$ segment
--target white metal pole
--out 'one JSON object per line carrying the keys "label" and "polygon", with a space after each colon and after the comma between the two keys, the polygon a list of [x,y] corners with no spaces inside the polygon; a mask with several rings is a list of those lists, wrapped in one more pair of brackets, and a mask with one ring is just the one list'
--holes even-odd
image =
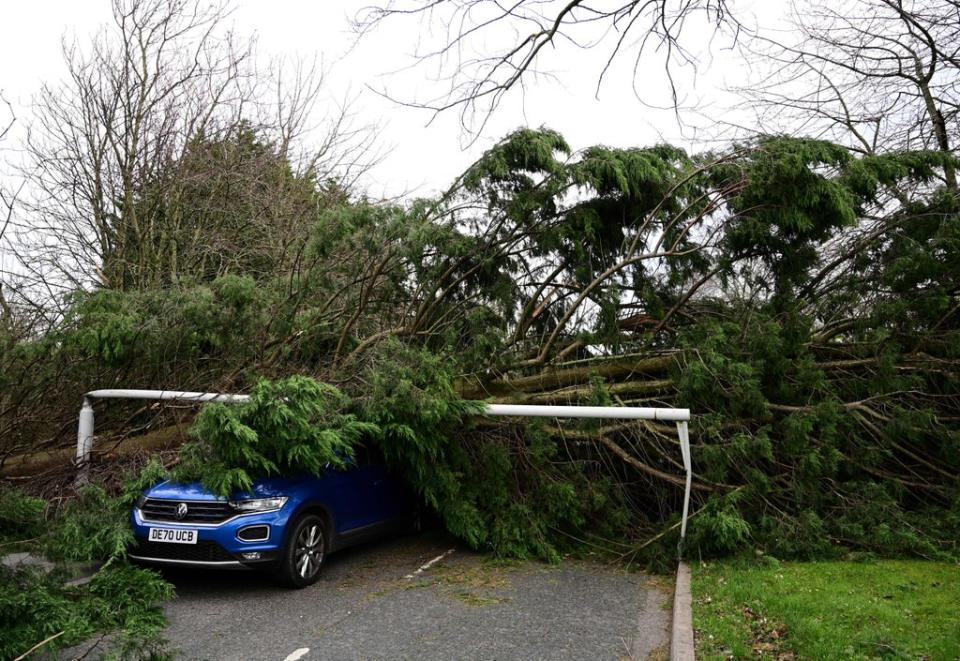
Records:
{"label": "white metal pole", "polygon": [[[688,425],[690,418],[690,409],[669,408],[586,406],[567,406],[500,404],[486,405],[485,413],[490,416],[574,418],[645,419],[676,422],[686,476],[681,532],[681,544],[685,537],[692,477]],[[85,393],[79,417],[76,462],[81,470],[77,480],[79,484],[85,481],[94,439],[94,428],[95,420],[92,399],[107,398],[162,400],[172,400],[198,403],[215,402],[237,403],[249,400],[249,395],[238,394],[178,391],[118,389],[102,389]]]}
{"label": "white metal pole", "polygon": [[189,401],[199,403],[215,401],[233,403],[249,400],[249,395],[242,394],[157,390],[111,389],[102,389],[86,393],[84,397],[89,399],[96,398],[142,399],[153,400],[170,400]]}
{"label": "white metal pole", "polygon": [[594,406],[557,406],[535,405],[492,404],[486,406],[486,414],[493,416],[546,417],[600,418],[621,419],[644,419],[670,421],[685,421],[690,419],[690,409],[668,408]]}
{"label": "white metal pole", "polygon": [[487,415],[502,416],[546,417],[604,418],[621,419],[643,419],[675,421],[679,439],[682,458],[685,471],[685,485],[679,545],[681,549],[686,532],[692,481],[692,464],[690,448],[688,422],[690,418],[690,409],[667,408],[576,406],[503,405],[487,405]]}
{"label": "white metal pole", "polygon": [[173,400],[200,403],[216,401],[230,403],[235,403],[248,400],[250,395],[236,394],[157,390],[111,389],[103,389],[88,392],[84,396],[78,422],[78,436],[75,462],[79,468],[77,483],[82,485],[87,479],[90,457],[94,441],[95,418],[92,400],[106,398],[158,400],[165,401]]}
{"label": "white metal pole", "polygon": [[685,538],[689,508],[692,479],[692,466],[688,425],[688,421],[682,421],[677,423],[677,429],[680,442],[681,452],[686,475],[685,478],[685,488],[682,515],[680,541],[681,549]]}
{"label": "white metal pole", "polygon": [[87,478],[88,468],[87,464],[89,460],[90,453],[93,443],[93,437],[95,421],[94,411],[90,398],[84,397],[81,410],[79,415],[76,457],[76,461],[79,471],[77,478],[77,483],[82,484],[86,482]]}

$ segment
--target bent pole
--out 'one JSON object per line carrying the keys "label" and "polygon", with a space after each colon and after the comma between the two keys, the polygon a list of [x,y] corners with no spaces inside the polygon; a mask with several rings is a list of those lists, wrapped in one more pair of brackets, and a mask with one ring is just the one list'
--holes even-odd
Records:
{"label": "bent pole", "polygon": [[584,406],[509,405],[494,405],[487,405],[486,414],[491,416],[596,418],[623,419],[643,419],[675,422],[677,430],[685,473],[685,484],[680,535],[678,551],[681,555],[686,532],[692,481],[692,465],[690,447],[688,422],[691,417],[689,409],[671,408]]}
{"label": "bent pole", "polygon": [[[682,457],[686,476],[680,542],[682,546],[686,532],[692,476],[688,423],[691,417],[689,409],[677,408],[622,407],[604,406],[568,406],[501,404],[488,404],[484,414],[491,416],[566,418],[644,419],[676,422]],[[80,470],[77,478],[78,484],[86,481],[91,452],[93,448],[95,419],[92,400],[105,398],[174,401],[200,404],[210,402],[240,403],[249,400],[249,395],[238,394],[157,390],[104,389],[89,392],[84,395],[78,423],[78,435],[76,455],[76,463]]]}
{"label": "bent pole", "polygon": [[671,421],[688,421],[690,417],[690,409],[666,408],[628,407],[600,406],[557,406],[535,405],[492,404],[486,406],[486,415],[495,416],[540,417],[560,418],[564,417],[577,418],[640,419]]}
{"label": "bent pole", "polygon": [[92,400],[109,398],[120,399],[132,399],[202,403],[217,401],[219,402],[234,403],[246,401],[250,395],[159,390],[103,389],[89,392],[84,395],[78,422],[78,431],[75,463],[80,471],[77,477],[78,484],[86,482],[91,454],[94,442],[95,418]]}
{"label": "bent pole", "polygon": [[680,538],[678,545],[678,552],[682,557],[683,547],[683,543],[685,539],[687,525],[692,479],[692,467],[688,423],[687,421],[677,422],[677,430],[680,442],[681,451],[685,472],[685,485]]}

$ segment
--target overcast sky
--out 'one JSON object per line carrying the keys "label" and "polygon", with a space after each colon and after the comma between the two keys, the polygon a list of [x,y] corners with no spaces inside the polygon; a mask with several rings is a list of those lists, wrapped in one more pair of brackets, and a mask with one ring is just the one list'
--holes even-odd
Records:
{"label": "overcast sky", "polygon": [[[655,110],[638,102],[631,87],[632,61],[623,58],[595,97],[595,80],[609,51],[602,46],[586,51],[562,45],[549,54],[545,65],[560,81],[529,81],[524,94],[513,93],[474,142],[464,135],[455,111],[432,119],[430,112],[401,107],[368,89],[386,89],[394,96],[410,99],[435,94],[441,89],[430,79],[431,69],[422,67],[395,72],[409,64],[417,43],[429,44],[433,36],[420,33],[417,22],[389,23],[354,46],[348,19],[371,0],[241,0],[231,20],[238,34],[256,35],[260,55],[322,57],[331,70],[327,89],[332,98],[356,97],[357,122],[382,122],[382,141],[391,150],[383,162],[371,175],[367,185],[374,196],[412,190],[423,195],[442,188],[494,141],[516,127],[546,125],[560,131],[576,149],[595,144],[635,146],[666,140],[696,149],[703,134],[694,128],[720,118],[732,119],[723,87],[743,81],[743,61],[720,39],[708,47],[711,30],[706,25],[693,25],[688,43],[700,45],[701,64],[695,77],[690,69],[679,77],[680,93],[687,102],[700,106],[700,113],[688,115],[686,125],[681,128],[671,110]],[[0,88],[14,105],[23,127],[29,122],[29,101],[42,82],[62,78],[64,67],[59,43],[64,34],[77,35],[81,41],[109,19],[109,0],[38,0],[7,3],[0,29]],[[636,83],[647,99],[667,105],[666,83],[659,60],[642,61]],[[786,8],[786,0],[739,1],[741,19],[751,23],[774,25]]]}

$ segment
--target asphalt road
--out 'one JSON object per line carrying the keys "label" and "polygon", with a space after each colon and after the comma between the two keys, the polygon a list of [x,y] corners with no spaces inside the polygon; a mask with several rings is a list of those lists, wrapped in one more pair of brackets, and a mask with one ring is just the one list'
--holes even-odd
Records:
{"label": "asphalt road", "polygon": [[[258,659],[282,661],[333,659],[626,659],[665,658],[669,637],[669,587],[659,580],[592,562],[567,561],[556,567],[532,562],[504,565],[454,545],[446,536],[426,534],[358,547],[329,556],[319,583],[300,591],[280,589],[268,577],[251,572],[167,571],[166,575],[175,583],[178,597],[165,607],[170,623],[166,638],[184,659]],[[422,565],[442,555],[429,568],[416,572]]]}

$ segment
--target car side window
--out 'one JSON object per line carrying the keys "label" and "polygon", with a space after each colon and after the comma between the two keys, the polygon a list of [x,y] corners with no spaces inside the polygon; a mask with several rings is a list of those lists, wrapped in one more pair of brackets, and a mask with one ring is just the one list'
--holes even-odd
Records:
{"label": "car side window", "polygon": [[361,465],[359,454],[356,449],[352,457],[344,452],[337,450],[334,451],[337,456],[343,461],[342,465],[336,465],[331,462],[326,464],[327,470],[332,468],[339,471],[346,471],[356,468]]}

